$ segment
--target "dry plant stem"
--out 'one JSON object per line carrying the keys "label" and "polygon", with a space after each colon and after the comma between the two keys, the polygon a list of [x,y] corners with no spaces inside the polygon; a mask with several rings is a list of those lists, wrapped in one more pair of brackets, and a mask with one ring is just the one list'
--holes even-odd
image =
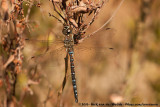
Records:
{"label": "dry plant stem", "polygon": [[92,33],[87,36],[86,35],[83,39],[87,38],[93,35],[105,27],[114,17],[118,11],[125,0],[121,0],[120,4],[118,6],[115,11],[114,11],[112,15],[102,26]]}
{"label": "dry plant stem", "polygon": [[[3,81],[6,93],[6,97],[8,98],[4,99],[4,102],[7,102],[3,105],[6,106],[8,106],[6,107],[10,106],[10,104],[12,101],[12,96],[16,95],[15,94],[15,91],[16,75],[15,78],[11,79],[13,80],[13,83],[10,83],[9,79],[10,79],[8,75],[8,71],[11,71],[12,70],[13,74],[11,75],[14,77],[13,75],[15,74],[14,71],[14,69],[12,69],[10,70],[8,67],[9,64],[15,59],[14,55],[12,56],[12,54],[10,54],[11,50],[10,45],[6,40],[8,39],[11,41],[9,37],[9,35],[8,35],[4,37],[4,35],[0,35],[2,36],[1,40],[2,39],[4,43],[3,44],[4,47],[2,48],[8,47],[10,47],[6,50],[3,51],[7,51],[7,55],[8,59],[6,62],[7,63],[4,63],[2,71],[3,73]],[[2,7],[2,9],[5,16],[6,12],[8,15],[8,6],[9,8],[7,1],[3,0],[1,5]],[[6,23],[6,20],[8,19],[4,19],[2,23],[3,24],[5,24],[8,29],[7,33],[9,34],[9,28]],[[10,57],[9,55],[10,55],[11,55]]]}
{"label": "dry plant stem", "polygon": [[52,0],[52,4],[55,12],[65,21],[63,22],[66,22],[65,18],[58,12],[56,8],[53,0]]}
{"label": "dry plant stem", "polygon": [[152,0],[142,0],[141,13],[141,21],[144,22],[145,21],[148,14],[150,10],[152,2],[154,1]]}
{"label": "dry plant stem", "polygon": [[31,79],[34,79],[35,75],[36,77],[37,71],[37,66],[38,68],[37,64],[34,69],[34,72],[32,76],[31,75]]}
{"label": "dry plant stem", "polygon": [[44,107],[46,107],[47,102],[49,101],[52,96],[50,96],[51,88],[49,86],[49,88],[46,99],[45,100],[43,103]]}
{"label": "dry plant stem", "polygon": [[[85,32],[89,27],[90,26],[91,26],[99,12],[100,12],[102,8],[105,3],[105,1],[102,1],[102,3],[100,7],[98,8],[97,9],[94,15],[91,20],[87,26],[87,28],[82,32]],[[109,0],[107,0],[107,1],[108,1]]]}
{"label": "dry plant stem", "polygon": [[32,5],[33,7],[33,2],[30,3],[30,4],[27,12],[25,21],[28,29],[30,33],[30,30],[28,24],[29,16],[31,11]]}
{"label": "dry plant stem", "polygon": [[13,62],[13,61],[15,57],[14,55],[11,55],[8,59],[6,63],[3,65],[3,69],[2,70],[6,69],[7,66],[12,62]]}
{"label": "dry plant stem", "polygon": [[[61,100],[61,95],[64,89],[67,79],[68,63],[68,54],[67,52],[65,59],[64,57],[65,63],[65,77],[64,77],[62,85],[58,91],[58,100],[56,105],[58,106],[56,107],[59,107]],[[53,90],[49,87],[48,91],[47,96],[43,103],[44,107],[46,107],[47,102],[54,96],[52,95],[51,94],[51,90]]]}
{"label": "dry plant stem", "polygon": [[[11,87],[9,88],[11,89],[7,91],[7,95],[8,93],[7,98],[7,105],[9,106],[12,101],[13,103],[12,98],[12,96],[15,96],[16,85],[17,79],[17,73],[21,71],[21,66],[19,62],[22,62],[20,57],[21,55],[21,51],[20,53],[21,49],[22,48],[18,47],[13,51],[15,51],[14,58],[12,62],[9,62],[12,63],[13,62],[15,64],[13,69],[12,69],[8,71],[9,68],[7,68],[8,67],[11,65],[9,63],[7,67],[6,66],[5,73],[6,71],[5,76],[9,84],[8,83],[7,88]],[[10,72],[13,73],[11,78],[8,76],[9,71]],[[9,83],[9,80],[7,79],[11,79],[13,81],[13,83]],[[17,38],[19,38],[18,36]],[[18,62],[15,62],[16,61]]]}
{"label": "dry plant stem", "polygon": [[19,102],[19,106],[21,107],[23,105],[23,101],[25,97],[26,94],[24,93],[26,93],[24,89],[23,92],[21,94]]}
{"label": "dry plant stem", "polygon": [[49,16],[51,16],[58,20],[59,22],[63,24],[62,20],[58,19],[57,17],[50,13],[49,12]]}
{"label": "dry plant stem", "polygon": [[[6,62],[3,66],[3,71],[4,75],[3,78],[4,84],[6,89],[5,89],[7,97],[7,106],[9,107],[16,101],[15,97],[14,97],[16,93],[15,92],[16,88],[17,78],[18,73],[22,71],[22,52],[21,52],[24,46],[23,42],[22,35],[23,32],[25,27],[24,27],[22,23],[26,23],[24,21],[24,14],[22,5],[23,1],[18,1],[18,3],[14,3],[15,5],[14,9],[11,13],[11,14],[9,13],[10,18],[5,20],[8,20],[3,22],[6,23],[7,21],[7,24],[6,25],[8,29],[7,36],[4,36],[3,43],[4,41],[3,47],[6,52],[7,56],[8,56],[8,60]],[[21,24],[20,25],[19,29],[20,31],[18,34],[18,29],[17,24]],[[29,14],[26,21],[28,22],[28,20]],[[30,13],[30,9],[29,12],[27,13]],[[18,19],[19,18],[21,19]]]}
{"label": "dry plant stem", "polygon": [[59,92],[58,93],[58,97],[57,106],[61,105],[60,104],[62,95],[61,95],[63,91],[67,81],[67,77],[68,65],[68,60],[69,62],[68,57],[69,57],[67,52],[65,59],[64,57],[65,63],[65,75],[63,80],[62,85]]}

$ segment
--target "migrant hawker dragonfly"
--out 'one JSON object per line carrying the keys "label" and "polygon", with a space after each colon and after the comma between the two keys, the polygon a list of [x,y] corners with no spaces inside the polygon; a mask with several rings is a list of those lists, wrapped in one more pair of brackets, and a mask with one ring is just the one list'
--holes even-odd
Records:
{"label": "migrant hawker dragonfly", "polygon": [[[63,34],[62,38],[59,36],[54,35],[54,39],[52,40],[51,40],[49,35],[46,40],[41,40],[30,38],[25,40],[29,41],[27,42],[32,42],[36,43],[37,42],[43,44],[41,45],[40,46],[40,51],[36,53],[38,53],[38,55],[34,55],[30,58],[33,59],[34,59],[39,63],[41,63],[41,60],[38,59],[43,59],[46,57],[51,58],[49,59],[53,58],[54,55],[57,54],[63,59],[64,58],[70,57],[70,65],[72,81],[73,88],[75,100],[76,104],[78,101],[78,94],[76,81],[75,72],[76,71],[75,68],[74,59],[77,59],[73,57],[75,52],[75,56],[81,54],[83,51],[88,49],[92,53],[86,53],[92,55],[93,53],[96,57],[96,58],[100,56],[101,55],[106,56],[110,56],[107,58],[114,57],[115,57],[116,50],[115,52],[114,47],[112,44],[113,30],[111,29],[108,30],[107,28],[102,29],[98,34],[92,35],[92,37],[87,38],[83,39],[83,37],[78,33],[72,32],[73,28],[73,25],[71,28],[70,21],[66,20],[68,18],[63,18],[64,17],[60,15],[62,18],[64,20],[63,27],[62,31],[60,30],[58,30],[62,32],[62,36]],[[55,6],[53,0],[52,1],[53,5],[55,9]],[[63,41],[58,39],[62,39],[63,37]],[[58,46],[61,48],[56,48]],[[56,12],[59,14],[57,11]],[[54,15],[53,17],[55,17]],[[60,22],[62,22],[61,20]],[[43,53],[42,51],[43,49]],[[107,44],[108,43],[110,44]],[[67,66],[68,68],[68,65]]]}

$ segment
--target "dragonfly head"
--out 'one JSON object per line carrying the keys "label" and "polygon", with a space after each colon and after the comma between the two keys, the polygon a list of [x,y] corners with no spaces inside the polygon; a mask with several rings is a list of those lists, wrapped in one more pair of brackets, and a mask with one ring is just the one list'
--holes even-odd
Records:
{"label": "dragonfly head", "polygon": [[70,27],[71,26],[66,26],[68,25],[64,26],[62,32],[64,35],[68,35],[72,33],[72,31]]}

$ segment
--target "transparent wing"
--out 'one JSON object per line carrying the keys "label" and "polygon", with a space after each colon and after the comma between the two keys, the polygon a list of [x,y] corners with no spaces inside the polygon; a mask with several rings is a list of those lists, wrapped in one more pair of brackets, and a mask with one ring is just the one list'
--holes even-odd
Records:
{"label": "transparent wing", "polygon": [[79,59],[83,59],[80,57],[84,57],[84,60],[86,57],[86,59],[90,57],[95,59],[96,58],[104,56],[107,57],[114,57],[117,50],[116,49],[114,45],[113,39],[114,35],[114,29],[105,29],[96,34],[85,39],[80,43],[76,45],[75,46],[74,51],[75,49],[75,57],[79,57]]}
{"label": "transparent wing", "polygon": [[[35,64],[44,64],[44,67],[47,63],[48,62],[53,61],[53,63],[55,59],[57,60],[63,57],[64,59],[65,54],[66,54],[63,42],[63,39],[62,39],[60,34],[59,37],[56,37],[57,35],[56,36],[52,34],[49,35],[44,38],[39,37],[35,38],[31,37],[33,38],[28,38],[24,39],[26,40],[25,48],[24,51],[28,51],[23,53],[30,53],[26,55],[25,55],[27,60],[30,62],[35,62]],[[53,64],[52,66],[54,66]]]}
{"label": "transparent wing", "polygon": [[[74,49],[75,55],[74,53],[76,63],[92,61],[92,59],[97,59],[101,57],[106,57],[104,58],[110,57],[110,58],[115,56],[116,49],[114,47],[112,39],[114,35],[114,30],[110,29],[108,30],[105,29],[103,30],[97,34],[85,39],[76,45],[75,44]],[[64,63],[64,59],[66,54],[66,49],[64,48],[63,39],[63,35],[59,36],[51,35],[47,37],[45,38],[47,39],[41,39],[43,38],[37,39],[33,38],[29,39],[26,39],[27,46],[31,45],[35,47],[33,49],[31,48],[30,50],[32,54],[30,56],[28,60],[33,60],[38,63],[42,63],[45,64],[51,61],[58,63]],[[56,66],[56,63],[55,65],[51,64],[53,65],[48,64],[48,66]]]}

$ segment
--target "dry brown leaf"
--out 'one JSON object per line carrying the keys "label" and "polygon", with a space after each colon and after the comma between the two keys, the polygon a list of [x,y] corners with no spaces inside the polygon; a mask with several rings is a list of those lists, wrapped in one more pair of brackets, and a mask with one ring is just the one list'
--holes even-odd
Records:
{"label": "dry brown leaf", "polygon": [[30,95],[33,95],[33,90],[28,86],[24,88],[25,91],[30,93]]}
{"label": "dry brown leaf", "polygon": [[78,25],[74,19],[70,18],[69,21],[76,27],[78,27]]}
{"label": "dry brown leaf", "polygon": [[21,72],[22,72],[21,69],[21,67],[17,65],[15,68],[17,74]]}
{"label": "dry brown leaf", "polygon": [[4,69],[14,60],[15,56],[13,55],[12,54],[4,65]]}
{"label": "dry brown leaf", "polygon": [[29,79],[28,81],[28,85],[32,85],[30,84],[36,85],[39,83],[35,81]]}
{"label": "dry brown leaf", "polygon": [[79,6],[86,6],[86,4],[82,1],[80,1]]}
{"label": "dry brown leaf", "polygon": [[1,5],[3,10],[6,11],[8,10],[8,1],[6,0],[2,0],[2,1]]}
{"label": "dry brown leaf", "polygon": [[0,87],[2,87],[3,83],[3,82],[0,78]]}
{"label": "dry brown leaf", "polygon": [[89,4],[89,1],[87,0],[82,0],[84,4]]}
{"label": "dry brown leaf", "polygon": [[61,0],[53,0],[55,3],[59,3],[63,1]]}
{"label": "dry brown leaf", "polygon": [[86,6],[81,6],[83,7],[77,6],[73,6],[75,7],[71,7],[71,11],[75,13],[82,12],[87,12],[87,10],[88,10]]}

